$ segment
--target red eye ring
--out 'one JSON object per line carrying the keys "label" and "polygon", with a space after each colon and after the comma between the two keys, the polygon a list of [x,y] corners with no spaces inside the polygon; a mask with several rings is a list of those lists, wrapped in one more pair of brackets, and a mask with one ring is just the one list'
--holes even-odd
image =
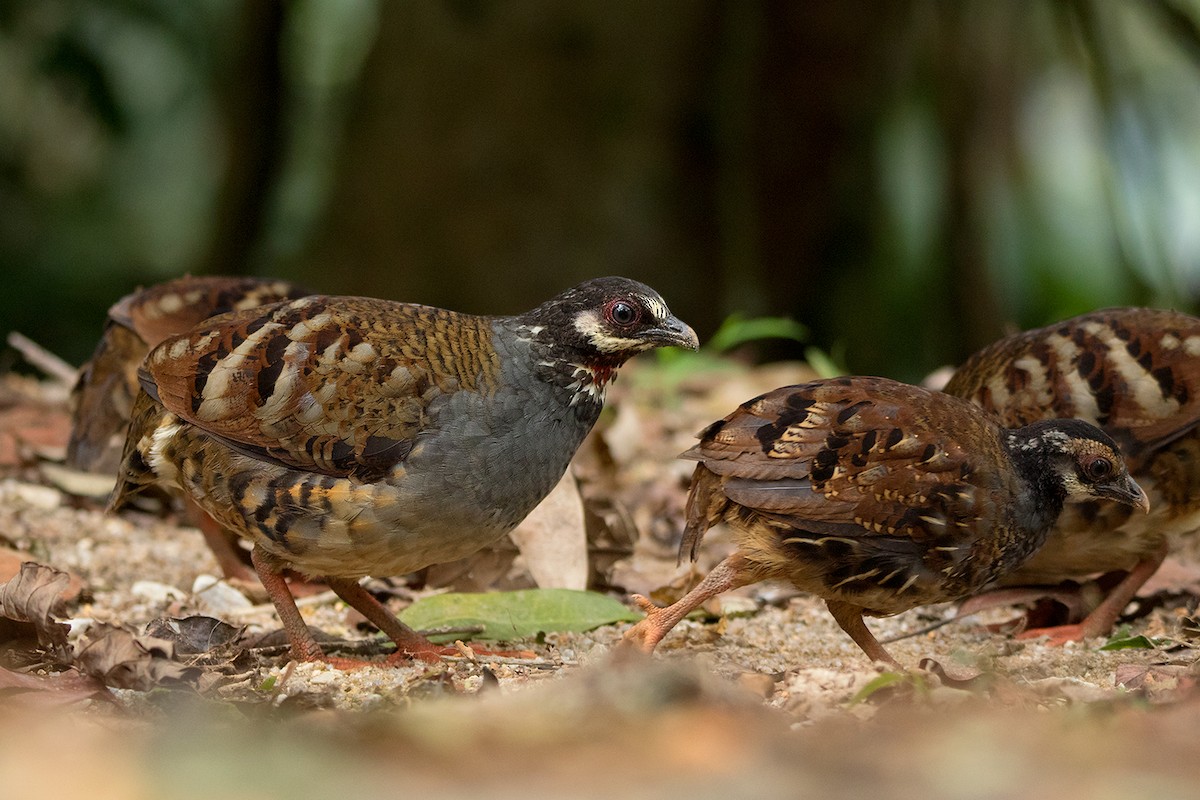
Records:
{"label": "red eye ring", "polygon": [[610,322],[621,327],[627,327],[634,324],[639,320],[641,315],[638,306],[626,300],[616,300],[611,302],[606,306],[605,315]]}

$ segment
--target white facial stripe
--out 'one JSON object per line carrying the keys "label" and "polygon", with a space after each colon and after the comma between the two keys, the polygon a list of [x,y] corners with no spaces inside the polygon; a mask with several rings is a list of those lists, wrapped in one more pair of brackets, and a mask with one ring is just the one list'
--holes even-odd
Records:
{"label": "white facial stripe", "polygon": [[596,350],[602,353],[613,353],[647,349],[650,345],[646,342],[639,340],[610,335],[604,329],[603,323],[598,313],[592,309],[578,314],[574,322],[575,329],[587,339]]}
{"label": "white facial stripe", "polygon": [[657,298],[643,295],[638,295],[644,306],[649,310],[653,319],[658,320],[666,320],[670,315],[669,310],[663,302]]}

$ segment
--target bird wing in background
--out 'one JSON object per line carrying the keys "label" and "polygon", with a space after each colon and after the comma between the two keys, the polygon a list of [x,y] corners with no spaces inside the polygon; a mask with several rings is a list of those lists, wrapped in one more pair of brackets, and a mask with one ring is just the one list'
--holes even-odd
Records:
{"label": "bird wing in background", "polygon": [[1053,417],[1078,417],[1100,426],[1117,440],[1135,473],[1154,452],[1195,428],[1200,419],[1200,319],[1172,311],[1152,309],[1108,309],[1010,337],[978,352],[959,368],[944,389],[948,393],[976,402],[1010,428]]}

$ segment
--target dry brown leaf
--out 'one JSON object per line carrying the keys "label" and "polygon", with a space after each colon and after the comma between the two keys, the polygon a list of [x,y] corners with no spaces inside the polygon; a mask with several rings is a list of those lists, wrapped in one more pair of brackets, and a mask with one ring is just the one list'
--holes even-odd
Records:
{"label": "dry brown leaf", "polygon": [[1139,591],[1139,596],[1148,596],[1160,592],[1185,593],[1200,596],[1200,565],[1195,562],[1184,561],[1176,557],[1168,557],[1156,572],[1146,582]]}
{"label": "dry brown leaf", "polygon": [[[33,561],[33,557],[30,553],[0,546],[0,583],[7,582],[19,574],[22,564]],[[62,595],[63,602],[68,605],[77,601],[85,586],[83,579],[73,573],[68,572],[69,582]]]}
{"label": "dry brown leaf", "polygon": [[104,685],[92,677],[83,675],[73,669],[45,675],[39,675],[17,672],[0,667],[0,695],[7,699],[15,695],[39,694],[38,701],[54,705],[67,704],[93,698],[112,699]]}
{"label": "dry brown leaf", "polygon": [[588,573],[588,546],[583,503],[573,474],[569,470],[550,493],[509,535],[520,551],[526,566],[539,588],[565,588],[582,590],[586,588]]}
{"label": "dry brown leaf", "polygon": [[1194,692],[1196,685],[1196,679],[1190,666],[1185,664],[1122,664],[1115,670],[1115,683],[1126,690],[1137,691],[1153,702],[1173,701]]}
{"label": "dry brown leaf", "polygon": [[201,671],[174,660],[175,644],[170,641],[151,636],[137,636],[123,628],[106,624],[97,624],[90,629],[88,640],[75,657],[80,671],[97,678],[107,686],[145,691],[161,686],[194,682]]}
{"label": "dry brown leaf", "polygon": [[19,623],[26,623],[31,626],[39,644],[51,652],[60,663],[64,663],[69,659],[70,651],[67,641],[68,627],[56,621],[54,616],[60,616],[65,605],[64,594],[69,588],[71,580],[68,574],[49,566],[29,561],[22,563],[16,576],[0,586],[0,617]]}
{"label": "dry brown leaf", "polygon": [[200,615],[195,615],[183,618],[159,617],[146,624],[146,635],[173,643],[179,655],[193,655],[209,653],[229,646],[237,642],[245,628],[235,626],[211,617]]}
{"label": "dry brown leaf", "polygon": [[115,474],[99,474],[77,470],[52,462],[42,462],[38,467],[47,482],[62,491],[73,496],[89,498],[93,500],[104,501],[111,493],[115,484]]}
{"label": "dry brown leaf", "polygon": [[65,449],[70,430],[70,419],[65,411],[31,405],[26,405],[0,410],[0,466],[13,467],[35,460],[35,456],[61,459],[65,453]]}

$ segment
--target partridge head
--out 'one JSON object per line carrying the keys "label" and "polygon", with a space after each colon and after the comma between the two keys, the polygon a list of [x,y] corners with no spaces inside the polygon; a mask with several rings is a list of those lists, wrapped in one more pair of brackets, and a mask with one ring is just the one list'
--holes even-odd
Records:
{"label": "partridge head", "polygon": [[1023,636],[1049,635],[1055,644],[1107,633],[1130,600],[1163,561],[1171,541],[1200,529],[1200,319],[1179,312],[1142,308],[1115,308],[1083,315],[1040,329],[1009,336],[971,356],[954,374],[944,391],[977,404],[1003,424],[1018,425],[1054,417],[1075,417],[1099,426],[1118,442],[1134,477],[1146,490],[1153,508],[1149,516],[1133,514],[1128,506],[1100,498],[1068,503],[1049,533],[1045,546],[1023,566],[1002,578],[1001,585],[1053,584],[1100,573],[1114,573],[1117,580],[1100,604],[1079,623],[1026,631]]}
{"label": "partridge head", "polygon": [[720,521],[731,526],[738,549],[682,600],[665,609],[637,600],[649,615],[626,634],[623,644],[649,652],[688,611],[723,590],[767,579],[785,580],[824,599],[835,620],[872,659],[897,665],[864,624],[862,615],[889,616],[919,605],[964,597],[1018,567],[1039,547],[1066,500],[1102,497],[1144,508],[1146,497],[1129,475],[1115,443],[1100,430],[1077,420],[1042,421],[1019,429],[1004,429],[976,407],[955,398],[882,378],[848,377],[783,387],[753,399],[702,432],[699,444],[683,455],[699,461],[692,479],[681,553],[693,556],[706,530]]}
{"label": "partridge head", "polygon": [[624,361],[641,351],[663,346],[697,347],[696,336],[649,286],[624,278],[599,278],[582,283],[523,315],[490,318],[371,298],[314,296],[217,317],[158,345],[146,358],[114,508],[145,484],[164,483],[179,489],[230,530],[253,542],[252,561],[279,613],[298,659],[324,657],[301,619],[279,570],[286,568],[325,578],[337,593],[395,641],[401,654],[428,656],[439,650],[399,621],[356,582],[365,575],[397,575],[466,556],[506,534],[552,489],[601,411],[606,387]]}

